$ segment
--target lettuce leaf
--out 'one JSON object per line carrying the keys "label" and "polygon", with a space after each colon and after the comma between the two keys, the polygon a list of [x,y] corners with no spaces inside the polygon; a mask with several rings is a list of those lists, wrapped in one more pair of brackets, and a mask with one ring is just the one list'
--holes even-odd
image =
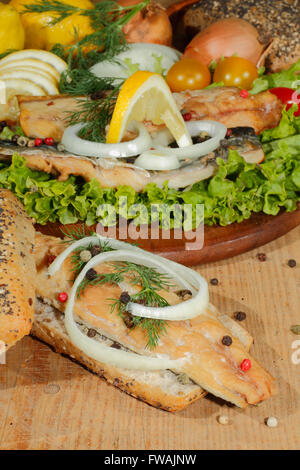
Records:
{"label": "lettuce leaf", "polygon": [[283,71],[271,74],[267,74],[259,76],[253,83],[251,89],[248,93],[254,94],[276,87],[286,87],[295,89],[299,88],[300,59],[288,69]]}
{"label": "lettuce leaf", "polygon": [[[72,176],[65,181],[58,181],[48,174],[27,168],[25,159],[16,154],[13,156],[11,164],[0,164],[0,187],[8,188],[22,201],[29,216],[41,224],[58,221],[63,224],[85,221],[88,226],[100,221],[106,225],[114,225],[118,214],[127,219],[134,221],[137,225],[157,220],[163,228],[181,227],[184,220],[180,208],[184,204],[190,204],[192,209],[192,222],[194,227],[197,223],[196,208],[197,204],[204,204],[204,222],[209,225],[226,225],[248,219],[252,213],[262,211],[267,214],[276,215],[282,207],[289,211],[295,210],[300,199],[300,138],[298,134],[265,143],[267,154],[264,162],[259,165],[246,163],[237,151],[230,151],[228,160],[218,159],[218,171],[213,177],[195,184],[188,190],[182,191],[169,188],[167,182],[161,188],[150,182],[141,193],[136,193],[132,187],[123,185],[116,188],[102,188],[96,179],[86,183],[79,178]],[[161,203],[160,211],[153,211],[153,218],[150,219],[151,209]],[[107,211],[108,207],[115,208],[115,213]],[[169,217],[168,213],[170,208],[174,209]],[[124,203],[125,196],[127,200],[127,209]]]}

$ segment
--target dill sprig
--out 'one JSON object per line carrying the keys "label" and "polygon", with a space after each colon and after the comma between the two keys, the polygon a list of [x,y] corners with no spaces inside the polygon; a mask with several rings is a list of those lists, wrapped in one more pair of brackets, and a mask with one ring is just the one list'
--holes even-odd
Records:
{"label": "dill sprig", "polygon": [[54,47],[54,51],[61,54],[67,61],[70,68],[79,67],[86,69],[95,63],[105,59],[110,58],[122,51],[126,45],[126,41],[122,29],[138,12],[146,7],[150,0],[144,0],[137,4],[125,6],[119,5],[115,0],[106,0],[96,3],[94,8],[82,8],[63,3],[58,0],[40,0],[34,4],[24,5],[23,13],[51,13],[52,19],[50,24],[55,25],[75,13],[90,18],[91,24],[94,32],[79,40],[74,30],[74,44],[70,46],[64,47],[60,45]]}
{"label": "dill sprig", "polygon": [[97,78],[90,72],[89,68],[96,63],[105,60],[112,60],[114,56],[125,50],[128,46],[122,29],[138,12],[146,7],[150,0],[142,0],[139,4],[125,6],[119,5],[115,0],[105,0],[98,3],[92,8],[86,9],[64,3],[58,0],[40,0],[33,4],[24,5],[23,13],[49,13],[52,18],[50,24],[54,26],[68,17],[75,14],[90,18],[91,26],[94,31],[81,39],[78,30],[74,29],[74,40],[72,45],[55,44],[51,51],[67,61],[68,66],[67,70],[61,74],[59,89],[61,93],[68,94],[72,96],[89,96],[100,91],[110,91],[103,100],[81,100],[78,104],[78,111],[66,115],[67,124],[85,123],[86,125],[79,134],[82,138],[96,142],[105,142],[105,129],[111,119],[113,107],[121,84],[120,79],[116,87],[116,81],[110,77]]}
{"label": "dill sprig", "polygon": [[71,125],[79,123],[85,123],[84,127],[80,130],[79,135],[81,138],[95,142],[105,142],[105,130],[106,126],[110,121],[112,116],[114,105],[118,96],[119,88],[115,88],[99,99],[92,100],[82,99],[77,100],[78,104],[77,111],[73,112],[67,113],[67,118],[70,126]]}
{"label": "dill sprig", "polygon": [[[125,281],[138,290],[135,294],[131,295],[131,301],[155,307],[164,307],[169,305],[167,301],[160,295],[159,291],[168,291],[173,285],[169,277],[153,268],[126,261],[124,262],[118,262],[108,263],[112,270],[110,273],[97,273],[93,279],[84,278],[80,284],[77,291],[77,297],[80,298],[88,287],[94,286],[100,287],[106,284],[114,285],[116,286]],[[130,316],[133,327],[141,328],[147,336],[147,341],[146,348],[153,349],[156,347],[161,336],[167,332],[167,322],[162,320],[150,319],[140,317]],[[95,246],[99,246],[101,253],[114,250],[107,243],[99,241],[99,245],[92,244],[87,247],[79,247],[73,254],[71,259],[73,276],[73,283],[86,264],[80,257],[81,250],[90,250]],[[109,299],[112,301],[111,308],[111,312],[117,311],[123,320],[130,315],[126,310],[126,305],[119,299]]]}

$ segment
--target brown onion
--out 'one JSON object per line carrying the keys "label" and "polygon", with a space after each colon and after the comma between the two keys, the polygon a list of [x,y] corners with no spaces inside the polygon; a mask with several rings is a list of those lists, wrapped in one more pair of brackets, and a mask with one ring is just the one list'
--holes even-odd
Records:
{"label": "brown onion", "polygon": [[255,65],[257,65],[264,49],[265,45],[259,42],[259,34],[255,27],[243,19],[235,18],[223,19],[212,24],[204,30],[198,33],[186,47],[183,57],[197,59],[208,65],[214,60],[218,60],[222,57],[230,57],[234,55],[247,59]]}
{"label": "brown onion", "polygon": [[[172,27],[168,16],[164,8],[155,1],[151,0],[149,4],[142,10],[135,15],[123,28],[123,32],[127,41],[130,43],[138,43],[136,42],[161,44],[163,45],[171,46],[172,42]],[[123,6],[126,6],[140,3],[140,0],[118,0],[118,3]]]}

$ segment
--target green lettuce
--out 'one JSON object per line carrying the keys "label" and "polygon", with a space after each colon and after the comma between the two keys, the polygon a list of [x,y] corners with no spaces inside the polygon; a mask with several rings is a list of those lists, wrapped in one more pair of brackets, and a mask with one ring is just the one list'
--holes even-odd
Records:
{"label": "green lettuce", "polygon": [[[137,225],[157,220],[163,228],[181,227],[184,219],[179,208],[184,204],[189,204],[192,209],[192,225],[197,226],[196,208],[199,203],[204,205],[204,222],[209,225],[226,225],[244,220],[250,217],[252,213],[262,211],[268,214],[276,215],[282,207],[289,211],[295,210],[300,197],[300,146],[296,136],[287,137],[295,140],[293,146],[287,145],[284,138],[277,140],[279,147],[273,148],[273,141],[266,144],[270,149],[261,165],[249,164],[235,151],[230,151],[228,161],[218,159],[218,171],[213,177],[195,184],[187,192],[169,188],[167,182],[161,188],[152,183],[148,184],[142,192],[135,192],[132,187],[123,185],[116,188],[102,188],[97,180],[83,183],[82,179],[71,176],[65,181],[58,181],[48,174],[27,168],[25,159],[16,154],[13,156],[11,164],[0,164],[0,187],[8,188],[22,201],[29,216],[33,218],[40,224],[58,221],[63,224],[85,221],[89,226],[99,221],[106,225],[114,225],[117,221],[115,216],[120,215],[126,219],[134,221]],[[150,219],[151,209],[160,203],[160,211],[151,211],[154,218]],[[174,209],[168,218],[168,210]],[[123,202],[127,197],[127,207]],[[116,211],[111,211],[112,206]]]}
{"label": "green lettuce", "polygon": [[254,94],[276,87],[284,87],[296,89],[299,88],[300,59],[288,69],[283,71],[271,74],[267,74],[259,76],[253,83],[251,89],[248,93]]}

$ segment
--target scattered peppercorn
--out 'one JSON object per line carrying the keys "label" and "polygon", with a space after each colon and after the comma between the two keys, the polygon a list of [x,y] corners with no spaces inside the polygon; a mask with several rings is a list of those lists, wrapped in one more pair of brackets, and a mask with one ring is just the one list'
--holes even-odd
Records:
{"label": "scattered peppercorn", "polygon": [[292,333],[297,334],[295,335],[300,335],[300,325],[292,325],[290,329]]}
{"label": "scattered peppercorn", "polygon": [[261,262],[265,262],[267,258],[266,254],[264,253],[258,253],[256,256],[259,261]]}
{"label": "scattered peppercorn", "polygon": [[88,250],[84,250],[80,252],[80,257],[81,261],[85,263],[89,261],[92,257],[91,252]]}
{"label": "scattered peppercorn", "polygon": [[27,147],[31,147],[29,148],[35,147],[35,140],[33,139],[29,139],[27,143]]}
{"label": "scattered peppercorn", "polygon": [[177,290],[176,295],[181,298],[183,299],[181,300],[188,300],[191,296],[192,298],[192,292],[189,290],[187,289],[183,289],[178,291]]}
{"label": "scattered peppercorn", "polygon": [[11,140],[13,144],[14,142],[16,145],[20,136],[17,134],[13,136]]}
{"label": "scattered peppercorn", "polygon": [[87,336],[91,338],[95,337],[97,333],[96,330],[95,330],[91,328],[90,328],[87,333]]}
{"label": "scattered peppercorn", "polygon": [[115,349],[121,349],[121,345],[119,343],[115,342],[113,342],[110,347],[114,348]]}
{"label": "scattered peppercorn", "polygon": [[102,91],[98,91],[90,95],[91,100],[95,100],[102,99],[104,96],[104,92]]}
{"label": "scattered peppercorn", "polygon": [[248,91],[244,89],[243,88],[240,92],[240,96],[243,98],[247,98],[249,95]]}
{"label": "scattered peppercorn", "polygon": [[36,138],[35,141],[35,146],[39,147],[40,146],[43,144],[43,140],[40,138]]}
{"label": "scattered peppercorn", "polygon": [[62,292],[58,294],[58,299],[61,303],[65,303],[68,299],[68,294],[66,292]]}
{"label": "scattered peppercorn", "polygon": [[219,282],[217,278],[214,278],[210,280],[211,285],[214,285],[215,286],[219,284]]}
{"label": "scattered peppercorn", "polygon": [[244,372],[245,372],[251,369],[251,360],[249,359],[244,359],[240,365],[240,369]]}
{"label": "scattered peppercorn", "polygon": [[219,424],[225,425],[229,424],[229,419],[228,417],[224,415],[221,415],[217,417],[217,420]]}
{"label": "scattered peppercorn", "polygon": [[292,259],[288,260],[288,266],[292,268],[293,268],[295,267],[297,263],[296,264],[296,260]]}
{"label": "scattered peppercorn", "polygon": [[27,145],[27,144],[29,140],[27,137],[21,136],[17,139],[17,144],[22,147],[28,146]]}
{"label": "scattered peppercorn", "polygon": [[131,329],[134,328],[135,324],[134,326],[133,318],[131,314],[127,312],[125,312],[122,317],[125,324],[127,328]]}
{"label": "scattered peppercorn", "polygon": [[188,113],[183,114],[183,117],[184,121],[190,121],[192,117],[191,113],[187,112]]}
{"label": "scattered peppercorn", "polygon": [[266,423],[268,427],[277,427],[278,423],[278,421],[276,417],[272,417],[272,416],[267,418]]}
{"label": "scattered peppercorn", "polygon": [[235,320],[240,321],[242,321],[246,319],[246,313],[241,311],[238,311],[234,313],[234,316]]}
{"label": "scattered peppercorn", "polygon": [[121,303],[126,304],[131,300],[130,296],[127,291],[123,291],[125,292],[122,292],[119,299],[120,299]]}
{"label": "scattered peppercorn", "polygon": [[96,245],[97,246],[93,246],[90,251],[92,256],[92,257],[96,256],[101,253],[101,247]]}
{"label": "scattered peppercorn", "polygon": [[48,258],[48,266],[49,266],[53,263],[56,258],[56,256],[54,255],[49,255]]}
{"label": "scattered peppercorn", "polygon": [[222,338],[222,344],[226,346],[230,346],[232,343],[232,338],[230,336],[226,335]]}
{"label": "scattered peppercorn", "polygon": [[88,280],[92,281],[92,280],[96,279],[97,275],[98,275],[96,271],[92,268],[88,270],[85,276]]}
{"label": "scattered peppercorn", "polygon": [[46,145],[51,146],[53,146],[55,143],[53,138],[51,137],[46,137],[44,141]]}

